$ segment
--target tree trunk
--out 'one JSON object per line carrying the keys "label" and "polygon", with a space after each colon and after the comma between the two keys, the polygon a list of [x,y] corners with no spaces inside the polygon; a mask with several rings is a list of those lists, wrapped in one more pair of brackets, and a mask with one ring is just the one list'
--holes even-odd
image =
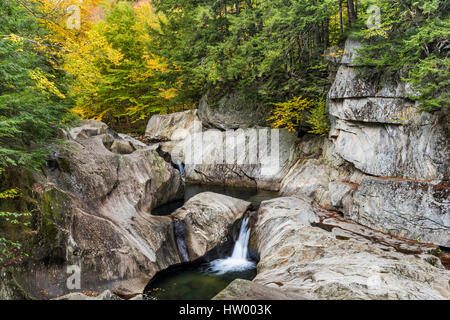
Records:
{"label": "tree trunk", "polygon": [[329,18],[326,18],[323,24],[323,43],[324,49],[328,48],[329,44]]}
{"label": "tree trunk", "polygon": [[343,34],[343,19],[342,4],[342,0],[339,0],[339,11],[340,27],[340,34]]}
{"label": "tree trunk", "polygon": [[349,23],[350,27],[356,20],[356,18],[354,4],[353,0],[347,0],[348,9]]}

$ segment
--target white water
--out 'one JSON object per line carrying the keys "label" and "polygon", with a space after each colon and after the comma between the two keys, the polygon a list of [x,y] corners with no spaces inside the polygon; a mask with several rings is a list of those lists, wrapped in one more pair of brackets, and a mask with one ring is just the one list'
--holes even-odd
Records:
{"label": "white water", "polygon": [[185,174],[184,167],[183,163],[179,160],[177,158],[176,163],[179,169],[182,180],[185,182]]}
{"label": "white water", "polygon": [[233,249],[232,255],[225,259],[218,259],[211,262],[208,270],[217,274],[222,274],[230,272],[241,271],[253,268],[255,267],[255,263],[247,259],[248,249],[248,245],[251,229],[252,228],[247,228],[249,217],[243,219],[241,226],[239,235],[237,240]]}

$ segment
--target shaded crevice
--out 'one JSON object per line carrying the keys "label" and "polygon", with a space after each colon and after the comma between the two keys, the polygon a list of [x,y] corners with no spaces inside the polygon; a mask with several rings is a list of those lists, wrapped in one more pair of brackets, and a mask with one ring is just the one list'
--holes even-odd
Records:
{"label": "shaded crevice", "polygon": [[186,229],[185,222],[181,220],[177,220],[173,221],[173,226],[174,234],[178,250],[178,252],[181,258],[181,261],[185,262],[189,262],[190,260],[188,251],[187,246],[185,241],[186,235]]}

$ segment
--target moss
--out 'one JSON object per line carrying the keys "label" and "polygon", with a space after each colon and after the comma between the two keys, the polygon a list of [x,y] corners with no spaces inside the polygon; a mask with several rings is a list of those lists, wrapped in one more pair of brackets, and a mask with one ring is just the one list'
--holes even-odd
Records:
{"label": "moss", "polygon": [[63,158],[59,158],[58,162],[59,166],[59,169],[63,172],[70,174],[71,174],[70,162],[67,159]]}
{"label": "moss", "polygon": [[70,200],[68,195],[59,190],[53,188],[44,192],[40,199],[40,216],[37,222],[38,226],[38,234],[33,243],[33,247],[37,248],[35,257],[39,259],[43,259],[49,262],[52,262],[64,260],[65,252],[65,245],[68,233],[66,229],[67,223],[67,212],[70,207]]}

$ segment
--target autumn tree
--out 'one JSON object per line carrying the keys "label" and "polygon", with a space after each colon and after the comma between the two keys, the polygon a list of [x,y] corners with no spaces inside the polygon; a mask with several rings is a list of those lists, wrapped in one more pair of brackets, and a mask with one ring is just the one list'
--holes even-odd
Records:
{"label": "autumn tree", "polygon": [[[77,103],[74,109],[81,117],[105,121],[114,128],[124,122],[131,126],[135,123],[148,118],[151,114],[163,112],[170,112],[174,106],[171,99],[176,96],[178,83],[168,86],[164,79],[165,74],[175,67],[167,63],[164,59],[154,54],[148,49],[152,41],[151,35],[148,31],[149,27],[157,28],[157,18],[149,5],[143,5],[135,8],[127,2],[119,2],[105,8],[106,20],[97,22],[91,29],[85,32],[83,41],[71,43],[71,50],[64,55],[64,70],[72,77],[71,94]],[[126,131],[131,128],[121,128]]]}

